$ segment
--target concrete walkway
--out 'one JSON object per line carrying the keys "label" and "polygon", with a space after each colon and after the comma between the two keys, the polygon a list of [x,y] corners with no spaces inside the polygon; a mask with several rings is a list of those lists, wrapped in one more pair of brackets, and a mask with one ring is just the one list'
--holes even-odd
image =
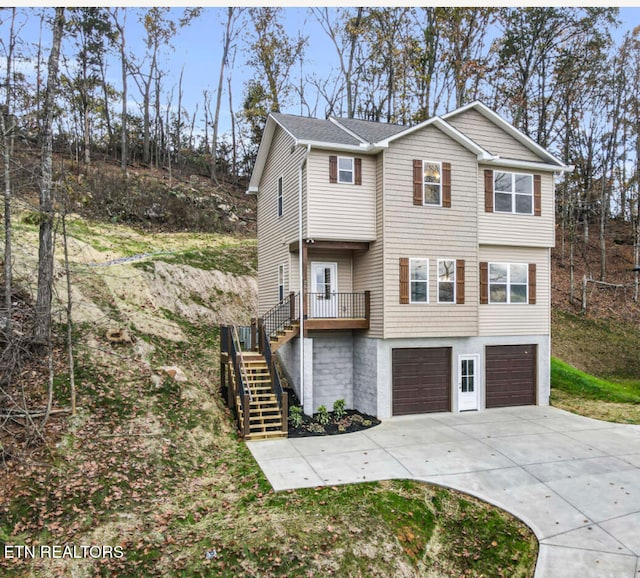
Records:
{"label": "concrete walkway", "polygon": [[460,414],[431,414],[427,416],[394,418],[366,431],[346,435],[251,442],[247,445],[275,490],[391,479],[413,479],[446,486],[471,494],[511,512],[530,526],[541,543],[535,578],[640,577],[640,426],[619,425],[581,417],[550,407],[521,407]]}

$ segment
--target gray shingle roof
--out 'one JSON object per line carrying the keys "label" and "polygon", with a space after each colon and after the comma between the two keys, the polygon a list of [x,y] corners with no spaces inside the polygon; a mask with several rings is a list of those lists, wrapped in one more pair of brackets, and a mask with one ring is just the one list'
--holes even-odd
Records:
{"label": "gray shingle roof", "polygon": [[280,113],[272,113],[273,118],[297,139],[347,145],[353,145],[358,146],[361,142],[347,132],[328,120],[318,119],[298,116]]}
{"label": "gray shingle roof", "polygon": [[336,118],[334,119],[346,128],[359,136],[368,142],[375,143],[395,135],[408,129],[408,126],[404,126],[356,119],[344,118]]}

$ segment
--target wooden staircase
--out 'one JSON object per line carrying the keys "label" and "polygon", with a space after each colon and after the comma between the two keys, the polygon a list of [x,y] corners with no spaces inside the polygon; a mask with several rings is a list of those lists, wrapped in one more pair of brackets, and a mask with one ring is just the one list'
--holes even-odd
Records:
{"label": "wooden staircase", "polygon": [[[245,440],[270,439],[286,437],[284,429],[283,419],[287,420],[289,416],[282,416],[277,399],[273,391],[269,369],[264,357],[257,352],[241,352],[247,375],[247,387],[251,394],[251,399],[249,403],[249,433],[245,435]],[[244,422],[244,416],[240,396],[236,394],[236,408],[240,423]]]}
{"label": "wooden staircase", "polygon": [[276,335],[270,337],[271,351],[274,353],[283,345],[299,334],[299,322],[293,322],[292,324],[281,329],[277,331]]}

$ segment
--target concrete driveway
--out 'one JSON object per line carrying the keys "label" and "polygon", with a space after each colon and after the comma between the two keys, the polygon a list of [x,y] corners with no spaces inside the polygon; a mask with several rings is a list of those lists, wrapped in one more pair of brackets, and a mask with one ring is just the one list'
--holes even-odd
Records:
{"label": "concrete driveway", "polygon": [[391,479],[414,479],[450,487],[478,497],[512,513],[530,526],[541,543],[535,578],[640,577],[640,426],[619,425],[581,417],[550,407],[519,407],[460,414],[431,414],[427,416],[392,418],[364,432],[334,436],[249,442],[249,448],[275,490]]}

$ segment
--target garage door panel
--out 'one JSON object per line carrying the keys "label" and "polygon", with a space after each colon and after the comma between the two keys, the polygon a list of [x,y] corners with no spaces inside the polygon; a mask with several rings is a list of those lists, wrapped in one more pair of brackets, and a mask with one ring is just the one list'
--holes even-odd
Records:
{"label": "garage door panel", "polygon": [[393,415],[402,415],[433,412],[450,410],[451,380],[451,348],[408,348],[406,349],[393,349],[392,357]]}
{"label": "garage door panel", "polygon": [[486,351],[486,408],[515,406],[522,405],[534,405],[536,401],[537,345],[516,345],[514,346],[487,346]]}

